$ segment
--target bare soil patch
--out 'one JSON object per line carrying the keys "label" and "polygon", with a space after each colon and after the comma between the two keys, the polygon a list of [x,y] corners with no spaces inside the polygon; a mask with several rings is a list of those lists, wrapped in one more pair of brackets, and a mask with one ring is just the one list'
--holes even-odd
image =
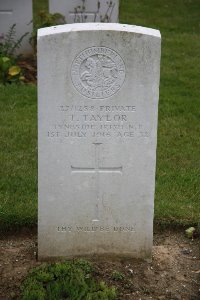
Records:
{"label": "bare soil patch", "polygon": [[[184,231],[165,230],[163,231],[159,230],[154,233],[153,259],[151,263],[137,260],[109,260],[94,261],[96,271],[94,275],[99,279],[105,281],[109,285],[113,285],[117,287],[119,300],[139,299],[144,300],[148,299],[159,300],[165,299],[178,300],[195,300],[200,299],[200,237],[193,240],[187,239],[184,235]],[[37,236],[35,232],[25,232],[5,235],[1,236],[0,245],[0,300],[16,299],[20,299],[20,286],[23,280],[30,270],[32,268],[41,264],[37,259]]]}

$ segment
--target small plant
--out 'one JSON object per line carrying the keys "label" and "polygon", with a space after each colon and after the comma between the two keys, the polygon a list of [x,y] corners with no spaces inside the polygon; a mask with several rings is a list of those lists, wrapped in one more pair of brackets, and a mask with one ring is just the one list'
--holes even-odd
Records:
{"label": "small plant", "polygon": [[[86,6],[86,0],[81,0],[82,4],[74,8],[74,23],[83,23],[87,21]],[[105,15],[100,15],[100,22],[105,22],[109,23],[111,21],[111,17],[113,12],[114,6],[115,8],[115,3],[112,2],[114,1],[107,1],[107,9]],[[97,0],[97,10],[95,11],[93,20],[90,21],[95,22],[96,22],[98,14],[99,14],[100,10],[101,4],[100,0]]]}
{"label": "small plant", "polygon": [[16,83],[22,82],[24,79],[24,77],[22,73],[22,69],[17,65],[17,62],[19,58],[19,54],[17,57],[16,55],[16,51],[20,48],[22,41],[24,38],[28,33],[28,32],[21,36],[17,41],[15,40],[16,32],[15,27],[16,29],[16,24],[13,24],[10,28],[7,34],[5,35],[2,34],[0,37],[0,83],[6,84],[15,82]]}
{"label": "small plant", "polygon": [[80,259],[75,261],[74,260],[74,265],[79,268],[83,270],[86,274],[92,274],[90,273],[94,272],[94,268],[92,264],[86,260],[82,259]]}
{"label": "small plant", "polygon": [[194,227],[189,227],[189,228],[185,230],[185,234],[187,238],[189,238],[193,240],[193,239],[198,237],[199,236],[198,229],[197,229]]}
{"label": "small plant", "polygon": [[113,280],[120,281],[122,281],[125,277],[125,275],[121,272],[114,270],[111,276]]}
{"label": "small plant", "polygon": [[108,1],[107,4],[107,10],[104,16],[100,16],[100,22],[105,22],[109,23],[111,20],[111,18],[115,4],[115,3],[112,2],[114,1]]}
{"label": "small plant", "polygon": [[92,275],[93,266],[88,262],[84,260],[76,260],[78,261],[71,262],[57,263],[49,265],[44,265],[34,269],[32,271],[24,282],[22,286],[22,291],[21,300],[58,300],[62,299],[77,300],[116,300],[116,295],[115,288],[108,288],[104,282],[99,282],[95,281]]}
{"label": "small plant", "polygon": [[132,291],[133,289],[133,284],[131,280],[130,279],[128,280],[124,283],[124,287],[125,289],[129,289],[129,291]]}
{"label": "small plant", "polygon": [[38,14],[37,21],[34,27],[30,40],[30,42],[33,48],[35,53],[37,52],[37,30],[41,28],[53,26],[64,24],[66,23],[65,18],[62,14],[58,13],[56,13],[52,14],[45,11],[40,11]]}
{"label": "small plant", "polygon": [[16,50],[18,50],[21,46],[21,44],[23,40],[28,33],[29,32],[27,32],[20,37],[17,41],[15,40],[16,36],[16,24],[13,24],[9,29],[8,33],[4,35],[3,33],[0,37],[0,56],[3,57],[7,57],[14,58],[16,54]]}
{"label": "small plant", "polygon": [[13,83],[13,82],[17,83],[21,82],[25,79],[22,73],[22,72],[21,68],[17,65],[15,63],[14,59],[7,57],[1,57],[0,55],[0,83],[3,83],[4,85],[7,83]]}

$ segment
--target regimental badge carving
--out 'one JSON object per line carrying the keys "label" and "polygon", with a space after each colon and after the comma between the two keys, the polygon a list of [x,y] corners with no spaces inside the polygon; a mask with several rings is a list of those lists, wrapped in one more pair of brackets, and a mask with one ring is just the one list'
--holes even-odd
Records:
{"label": "regimental badge carving", "polygon": [[123,84],[125,79],[125,65],[122,59],[119,54],[115,51],[109,48],[105,47],[90,47],[81,52],[74,60],[72,64],[71,71],[71,76],[73,84],[79,93],[86,97],[94,99],[103,99],[111,96],[115,94],[119,91]]}

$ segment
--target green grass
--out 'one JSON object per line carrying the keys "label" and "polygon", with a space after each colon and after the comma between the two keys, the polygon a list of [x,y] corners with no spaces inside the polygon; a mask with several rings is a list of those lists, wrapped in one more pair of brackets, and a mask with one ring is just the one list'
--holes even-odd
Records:
{"label": "green grass", "polygon": [[133,24],[160,29],[162,36],[161,82],[160,87],[159,120],[158,135],[157,162],[156,190],[155,207],[155,221],[164,223],[187,224],[200,222],[200,126],[199,122],[200,118],[200,91],[199,87],[200,77],[200,41],[199,37],[200,27],[200,0],[171,0],[167,1],[157,0],[136,0],[132,1],[128,0],[121,0],[121,16],[120,21],[123,23]]}
{"label": "green grass", "polygon": [[11,227],[15,228],[24,225],[31,225],[36,224],[37,216],[37,149],[36,104],[36,86],[23,86],[11,85],[6,87],[0,86],[0,141],[1,139],[0,153],[0,229]]}
{"label": "green grass", "polygon": [[[200,161],[199,157],[200,147],[200,91],[199,87],[200,77],[200,41],[199,37],[200,27],[200,0],[170,0],[166,1],[160,0],[121,0],[120,21],[124,23],[133,24],[160,29],[162,36],[162,50],[159,119],[158,136],[157,163],[155,210],[155,221],[163,223],[185,224],[194,224],[200,221],[200,203],[199,199],[200,189]],[[0,131],[1,140],[0,155],[0,191],[0,226],[4,229],[9,227],[13,228],[24,225],[37,224],[37,186],[36,99],[36,87],[30,86],[8,86],[0,88],[0,120],[1,124]],[[40,5],[44,3],[41,0]]]}

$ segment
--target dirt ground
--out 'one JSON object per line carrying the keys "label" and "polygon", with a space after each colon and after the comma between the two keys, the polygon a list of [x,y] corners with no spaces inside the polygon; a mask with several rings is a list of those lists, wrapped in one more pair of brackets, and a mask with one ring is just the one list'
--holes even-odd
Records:
{"label": "dirt ground", "polygon": [[[200,238],[197,238],[192,241],[184,236],[184,230],[173,231],[166,230],[157,230],[154,234],[154,242],[152,263],[132,260],[98,261],[94,262],[96,269],[95,276],[99,279],[106,281],[108,285],[117,286],[118,296],[119,300],[139,299],[144,300],[148,299],[159,300],[165,299],[178,300],[195,300],[200,299]],[[41,264],[36,260],[37,252],[37,237],[36,232],[30,231],[23,232],[1,236],[0,243],[0,300],[16,299],[20,299],[20,284],[31,268]]]}

